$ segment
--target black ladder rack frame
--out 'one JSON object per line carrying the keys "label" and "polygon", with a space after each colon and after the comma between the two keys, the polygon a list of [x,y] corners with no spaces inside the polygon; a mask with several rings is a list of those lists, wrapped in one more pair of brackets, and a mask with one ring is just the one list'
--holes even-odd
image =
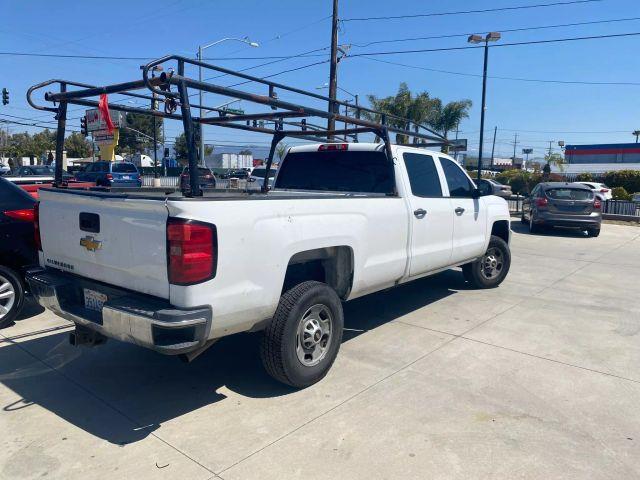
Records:
{"label": "black ladder rack frame", "polygon": [[[324,139],[329,142],[344,142],[349,137],[362,133],[373,133],[384,142],[386,155],[393,162],[389,132],[415,138],[421,147],[436,147],[450,144],[445,137],[424,125],[399,117],[339,100],[333,100],[325,96],[178,55],[169,55],[152,61],[141,67],[142,79],[98,87],[82,83],[58,79],[49,80],[30,87],[27,92],[27,101],[35,109],[55,113],[57,125],[55,178],[54,186],[64,187],[62,180],[62,161],[68,104],[97,108],[99,102],[90,98],[105,94],[115,94],[152,101],[165,99],[165,111],[110,103],[109,109],[182,121],[187,144],[190,179],[190,190],[188,195],[194,197],[202,195],[198,183],[198,152],[196,144],[196,124],[217,126],[273,135],[270,150],[266,165],[267,176],[271,168],[276,148],[279,142],[287,136],[310,140],[314,142]],[[189,103],[189,89],[217,94],[270,107],[270,112],[234,115],[221,108]],[[231,87],[218,85],[193,79],[185,75],[186,65],[198,67],[227,76],[244,80],[235,86],[247,83],[257,83],[267,87],[267,95],[260,95]],[[328,105],[327,111],[278,99],[277,90],[294,93],[309,99],[326,101]],[[344,123],[344,129],[328,130],[313,124],[307,124],[305,119],[314,117]],[[32,98],[34,92],[53,85],[58,85],[58,92],[47,91],[43,97],[54,106],[39,105]],[[191,108],[217,112],[219,117],[200,117],[192,115]],[[177,67],[166,69],[158,76],[151,76],[149,72],[170,62]],[[363,113],[381,119],[377,122],[362,118]],[[346,107],[346,115],[336,113],[341,105]],[[269,191],[268,181],[264,181],[263,192]],[[151,94],[138,93],[137,90],[148,90]],[[337,135],[344,136],[345,140],[336,140]],[[356,112],[352,117],[348,111]]]}

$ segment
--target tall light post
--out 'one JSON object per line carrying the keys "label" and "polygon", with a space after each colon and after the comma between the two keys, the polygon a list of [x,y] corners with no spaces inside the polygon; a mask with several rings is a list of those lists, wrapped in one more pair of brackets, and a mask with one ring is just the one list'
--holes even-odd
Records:
{"label": "tall light post", "polygon": [[476,44],[484,43],[484,53],[483,76],[482,101],[481,112],[480,137],[479,144],[478,169],[478,180],[482,179],[481,178],[484,132],[484,125],[486,97],[487,68],[488,60],[488,50],[489,42],[497,41],[501,38],[501,34],[498,32],[490,32],[484,38],[480,35],[473,35],[469,36],[468,41],[469,43]]}
{"label": "tall light post", "polygon": [[[255,48],[259,47],[259,43],[252,41],[247,37],[243,38],[230,37],[226,37],[214,42],[204,45],[198,47],[197,57],[198,61],[202,62],[202,52],[208,48],[227,41],[235,41],[243,43]],[[203,126],[201,122],[199,125],[200,139],[200,147],[201,165],[205,167],[204,137]],[[200,119],[204,119],[203,98],[203,92],[200,88],[199,93],[199,101],[200,107],[199,111]],[[199,72],[199,81],[202,82],[202,67],[200,64],[198,68]]]}
{"label": "tall light post", "polygon": [[[359,94],[354,94],[348,91],[341,87],[336,85],[336,88],[344,93],[353,97],[356,113],[356,117],[360,119],[359,100]],[[331,87],[328,83],[324,83],[326,84],[315,88],[319,90]],[[358,137],[357,132],[354,136],[355,142],[358,142]],[[345,122],[345,124],[345,130],[347,127]]]}

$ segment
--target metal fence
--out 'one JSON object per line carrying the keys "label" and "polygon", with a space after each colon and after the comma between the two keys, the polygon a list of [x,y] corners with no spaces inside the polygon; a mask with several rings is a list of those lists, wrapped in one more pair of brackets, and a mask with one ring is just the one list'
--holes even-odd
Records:
{"label": "metal fence", "polygon": [[[159,177],[161,187],[174,187],[174,188],[179,186],[179,178],[181,177],[175,176],[171,176],[163,177]],[[153,185],[154,175],[142,175],[142,187],[152,187]]]}
{"label": "metal fence", "polygon": [[[619,215],[623,216],[638,217],[640,220],[640,202],[629,201],[625,200],[608,200],[603,202],[602,203],[602,213],[606,215]],[[521,213],[524,196],[515,195],[506,199],[511,214],[517,215]]]}
{"label": "metal fence", "polygon": [[[261,186],[253,182],[248,182],[242,179],[224,179],[216,178],[216,189],[247,190],[259,190]],[[180,184],[180,176],[171,176],[163,177],[159,177],[161,187],[174,188],[179,188]],[[142,187],[153,187],[154,175],[142,175]]]}

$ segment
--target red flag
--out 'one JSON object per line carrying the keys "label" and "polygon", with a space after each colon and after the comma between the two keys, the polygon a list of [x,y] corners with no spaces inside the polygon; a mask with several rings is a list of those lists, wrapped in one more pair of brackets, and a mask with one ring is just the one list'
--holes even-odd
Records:
{"label": "red flag", "polygon": [[101,94],[100,96],[98,109],[101,113],[102,117],[105,121],[107,126],[107,131],[112,134],[115,128],[115,127],[110,116],[108,104],[108,99],[106,94]]}

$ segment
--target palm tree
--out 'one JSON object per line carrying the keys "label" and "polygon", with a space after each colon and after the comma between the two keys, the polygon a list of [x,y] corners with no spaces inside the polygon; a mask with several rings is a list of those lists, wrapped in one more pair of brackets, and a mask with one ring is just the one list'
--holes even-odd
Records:
{"label": "palm tree", "polygon": [[472,105],[472,101],[467,99],[463,100],[450,102],[440,109],[436,119],[431,125],[447,139],[448,138],[448,134],[458,126],[462,120],[469,117],[469,110]]}
{"label": "palm tree", "polygon": [[[395,96],[380,98],[374,95],[368,95],[367,97],[373,109],[388,115],[393,115],[402,118],[398,119],[392,117],[387,119],[386,123],[390,126],[407,130],[411,129],[409,122],[401,119],[406,119],[417,124],[430,123],[440,103],[440,99],[432,99],[426,91],[420,93],[414,96],[409,89],[406,83],[402,82]],[[364,112],[366,118],[373,121],[379,122],[382,120],[380,114],[373,114],[368,112]],[[400,144],[409,142],[408,136],[401,134],[396,134],[396,143]],[[415,132],[418,128],[416,124]]]}

